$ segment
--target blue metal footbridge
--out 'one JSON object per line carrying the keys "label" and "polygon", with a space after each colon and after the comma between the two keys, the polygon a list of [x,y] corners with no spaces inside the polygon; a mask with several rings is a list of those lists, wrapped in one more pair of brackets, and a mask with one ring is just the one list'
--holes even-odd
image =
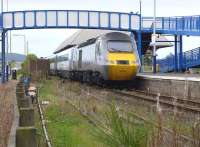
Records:
{"label": "blue metal footbridge", "polygon": [[[85,29],[102,29],[122,31],[127,31],[132,33],[135,37],[137,41],[138,48],[138,52],[141,59],[143,46],[143,41],[142,37],[143,33],[147,33],[152,34],[153,30],[153,18],[149,17],[142,17],[141,14],[116,12],[100,11],[73,10],[36,10],[28,11],[22,11],[2,12],[0,16],[1,37],[2,45],[2,53],[1,57],[2,61],[2,82],[6,81],[8,77],[6,72],[5,55],[5,34],[9,31],[15,30],[36,29],[55,29],[62,28]],[[173,71],[181,71],[189,67],[200,63],[196,61],[196,59],[200,60],[198,51],[197,59],[195,55],[191,57],[195,60],[191,60],[189,53],[183,53],[182,36],[186,35],[195,36],[200,36],[200,16],[190,16],[186,17],[156,17],[156,34],[169,34],[174,36],[175,49],[175,54],[168,64],[173,61]],[[166,66],[164,61],[159,61],[160,65]]]}
{"label": "blue metal footbridge", "polygon": [[[189,69],[190,68],[200,67],[200,47],[194,49],[184,52],[183,52],[182,69],[185,70]],[[160,72],[164,72],[162,73],[168,72],[172,72],[176,70],[175,63],[175,57],[176,56],[172,55],[170,56],[169,56],[163,59],[159,60],[157,60],[157,64],[159,64],[160,70]]]}

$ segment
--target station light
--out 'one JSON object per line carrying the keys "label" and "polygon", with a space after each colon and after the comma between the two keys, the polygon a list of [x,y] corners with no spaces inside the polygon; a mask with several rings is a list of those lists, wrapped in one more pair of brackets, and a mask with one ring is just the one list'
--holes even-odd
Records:
{"label": "station light", "polygon": [[153,50],[153,73],[156,73],[156,0],[154,0],[154,12],[153,27],[153,34],[152,38]]}

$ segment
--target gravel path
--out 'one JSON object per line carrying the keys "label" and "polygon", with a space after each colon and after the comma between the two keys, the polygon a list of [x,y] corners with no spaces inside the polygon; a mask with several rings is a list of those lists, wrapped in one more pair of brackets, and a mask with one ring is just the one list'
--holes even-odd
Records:
{"label": "gravel path", "polygon": [[12,124],[14,111],[14,103],[13,99],[15,98],[15,89],[17,81],[11,81],[3,85],[0,85],[0,147],[6,147],[7,145],[7,143]]}

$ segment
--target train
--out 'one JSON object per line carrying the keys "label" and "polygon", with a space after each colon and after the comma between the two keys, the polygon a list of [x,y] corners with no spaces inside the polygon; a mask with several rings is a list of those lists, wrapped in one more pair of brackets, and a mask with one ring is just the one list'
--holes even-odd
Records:
{"label": "train", "polygon": [[67,49],[56,54],[55,57],[50,60],[50,74],[57,75],[63,78],[66,78],[83,82],[94,83],[100,85],[103,83],[115,81],[132,81],[136,76],[139,71],[141,66],[137,50],[137,47],[135,39],[131,39],[130,35],[120,32],[111,32],[104,34],[92,39],[90,39],[82,43]]}

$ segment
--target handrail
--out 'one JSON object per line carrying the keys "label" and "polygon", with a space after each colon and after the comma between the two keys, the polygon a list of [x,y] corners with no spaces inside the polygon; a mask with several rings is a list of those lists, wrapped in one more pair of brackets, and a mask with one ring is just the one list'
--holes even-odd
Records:
{"label": "handrail", "polygon": [[[200,66],[200,47],[184,52],[183,55],[183,69],[192,68],[190,67]],[[156,62],[158,63],[160,67],[160,71],[163,72],[165,72],[174,71],[175,67],[173,66],[175,66],[174,61],[175,63],[175,59],[174,55],[170,56],[169,56],[164,59],[161,59]]]}
{"label": "handrail", "polygon": [[[156,24],[157,28],[156,29],[162,33],[162,31],[167,31],[173,33],[184,33],[187,35],[191,34],[196,34],[200,35],[200,16],[196,15],[196,16],[178,16],[172,17],[158,17],[156,18],[157,26]],[[148,30],[152,31],[153,21],[153,17],[142,17],[142,30]]]}

